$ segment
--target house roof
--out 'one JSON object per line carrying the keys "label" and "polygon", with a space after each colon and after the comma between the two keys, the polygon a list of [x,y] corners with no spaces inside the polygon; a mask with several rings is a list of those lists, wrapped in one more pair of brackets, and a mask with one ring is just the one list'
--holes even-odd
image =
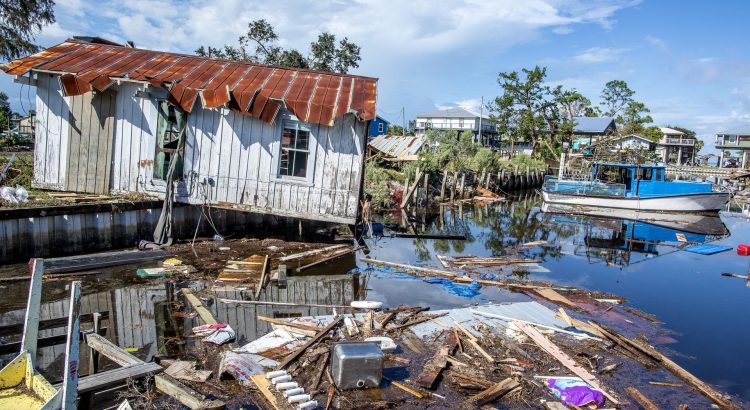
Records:
{"label": "house roof", "polygon": [[603,134],[614,121],[614,118],[608,117],[574,117],[575,126],[574,129],[574,133],[582,133]]}
{"label": "house roof", "polygon": [[687,135],[683,132],[672,128],[664,127],[659,127],[659,128],[662,133],[662,134],[669,135],[681,135],[683,136]]}
{"label": "house roof", "polygon": [[[479,118],[480,115],[459,107],[454,107],[452,108],[444,109],[424,114],[418,114],[417,117],[420,118]],[[483,115],[482,118],[490,118]]]}
{"label": "house roof", "polygon": [[746,125],[748,126],[745,126],[717,133],[717,135],[735,135],[750,136],[750,125]]}
{"label": "house roof", "polygon": [[422,137],[412,136],[398,136],[382,135],[374,138],[368,143],[370,147],[384,154],[389,157],[407,159],[415,159],[416,155],[423,145],[424,141]]}
{"label": "house roof", "polygon": [[204,108],[217,108],[227,104],[235,111],[258,118],[268,123],[272,123],[283,105],[303,122],[333,125],[334,119],[353,112],[362,121],[374,119],[376,111],[376,78],[233,61],[105,44],[70,39],[62,43],[30,56],[13,61],[0,67],[10,75],[22,75],[30,71],[59,74],[64,94],[68,96],[81,95],[94,89],[104,91],[118,80],[142,82],[169,89],[169,101],[190,113],[199,96]]}

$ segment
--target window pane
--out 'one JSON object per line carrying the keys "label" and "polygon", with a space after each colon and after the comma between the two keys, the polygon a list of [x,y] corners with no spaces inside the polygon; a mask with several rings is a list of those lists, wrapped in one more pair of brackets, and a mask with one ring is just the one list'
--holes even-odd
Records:
{"label": "window pane", "polygon": [[282,148],[280,157],[279,166],[279,174],[283,176],[287,176],[291,175],[290,172],[290,152],[287,148]]}
{"label": "window pane", "polygon": [[299,129],[297,132],[297,134],[296,149],[301,150],[308,150],[309,138],[309,130]]}
{"label": "window pane", "polygon": [[308,153],[299,151],[292,151],[293,162],[292,171],[291,175],[297,177],[306,177]]}
{"label": "window pane", "polygon": [[284,148],[293,148],[294,146],[294,137],[295,129],[293,128],[289,128],[285,126],[283,130],[281,141],[283,149]]}

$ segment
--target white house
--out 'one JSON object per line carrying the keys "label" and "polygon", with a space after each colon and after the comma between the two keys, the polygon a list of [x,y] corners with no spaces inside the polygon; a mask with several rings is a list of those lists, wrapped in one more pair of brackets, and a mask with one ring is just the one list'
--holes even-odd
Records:
{"label": "white house", "polygon": [[419,136],[424,135],[425,131],[430,129],[442,131],[453,130],[460,132],[470,130],[475,136],[479,136],[480,123],[481,127],[483,139],[497,135],[497,130],[495,126],[490,124],[489,117],[485,115],[480,115],[461,108],[456,107],[447,109],[439,110],[434,112],[417,115],[415,125],[415,134]]}
{"label": "white house", "polygon": [[36,140],[34,178],[35,187],[77,192],[108,193],[146,192],[164,198],[172,174],[175,201],[192,204],[204,204],[269,214],[340,223],[355,223],[361,191],[368,122],[375,117],[377,80],[373,78],[213,59],[73,39],[1,67],[6,73],[17,76],[16,81],[36,86]]}
{"label": "white house", "polygon": [[682,165],[694,161],[695,155],[695,148],[696,138],[689,136],[681,131],[666,127],[659,127],[663,135],[656,145],[656,153],[661,156],[663,163],[668,164],[672,159],[678,165]]}

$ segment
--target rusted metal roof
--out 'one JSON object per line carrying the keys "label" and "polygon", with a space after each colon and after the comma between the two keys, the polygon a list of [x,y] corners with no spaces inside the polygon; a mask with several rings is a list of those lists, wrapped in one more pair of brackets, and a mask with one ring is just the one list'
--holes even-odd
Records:
{"label": "rusted metal roof", "polygon": [[374,138],[368,143],[370,147],[384,154],[385,156],[397,159],[406,160],[415,160],[418,152],[424,144],[423,138],[414,136],[398,136],[382,135]]}
{"label": "rusted metal roof", "polygon": [[332,126],[334,119],[353,112],[362,121],[373,120],[376,112],[376,82],[375,78],[232,61],[133,48],[109,44],[98,44],[71,39],[33,55],[0,66],[9,75],[22,75],[30,71],[59,74],[63,91],[66,96],[81,95],[94,89],[104,91],[118,80],[144,82],[169,89],[169,102],[190,113],[199,97],[204,108],[216,108],[225,105],[243,114],[253,116],[269,123],[273,122],[282,105],[302,121]]}

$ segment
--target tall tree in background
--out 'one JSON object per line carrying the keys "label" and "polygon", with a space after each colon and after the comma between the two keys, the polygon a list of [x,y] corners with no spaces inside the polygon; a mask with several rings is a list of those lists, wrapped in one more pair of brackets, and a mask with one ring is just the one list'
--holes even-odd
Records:
{"label": "tall tree in background", "polygon": [[618,119],[621,113],[628,105],[630,103],[635,92],[629,88],[626,82],[622,80],[613,80],[606,83],[601,95],[602,102],[601,104],[604,108],[604,115]]}
{"label": "tall tree in background", "polygon": [[8,96],[4,93],[0,91],[0,131],[8,130],[9,126],[9,121],[13,114],[12,113],[8,99]]}
{"label": "tall tree in background", "polygon": [[41,30],[44,26],[55,22],[53,9],[54,1],[50,0],[0,0],[0,60],[11,60],[35,52],[40,48],[33,42],[35,33]]}
{"label": "tall tree in background", "polygon": [[640,134],[644,132],[646,124],[653,122],[652,116],[648,115],[650,111],[643,102],[630,101],[625,108],[621,117],[620,116],[622,125],[621,132],[623,135],[632,134]]}
{"label": "tall tree in background", "polygon": [[291,67],[346,73],[352,68],[357,68],[361,59],[359,46],[345,38],[337,42],[335,35],[325,32],[321,33],[316,41],[311,43],[308,57],[295,49],[284,49],[277,45],[279,38],[272,25],[264,19],[259,19],[248,24],[248,32],[239,37],[237,46],[228,45],[218,48],[201,46],[195,51],[197,55],[240,61],[247,61]]}
{"label": "tall tree in background", "polygon": [[592,109],[590,100],[575,89],[566,90],[559,85],[551,91],[556,103],[560,106],[564,120],[563,120],[560,131],[568,136],[568,142],[572,148],[574,136],[575,122],[574,117],[586,116],[587,112]]}
{"label": "tall tree in background", "polygon": [[499,73],[498,82],[503,90],[503,95],[496,98],[495,110],[510,110],[516,115],[515,122],[519,132],[532,141],[532,156],[539,150],[540,122],[537,114],[544,104],[544,80],[546,76],[546,67],[535,66],[535,69],[522,69],[523,78],[515,71],[507,73],[503,72]]}

